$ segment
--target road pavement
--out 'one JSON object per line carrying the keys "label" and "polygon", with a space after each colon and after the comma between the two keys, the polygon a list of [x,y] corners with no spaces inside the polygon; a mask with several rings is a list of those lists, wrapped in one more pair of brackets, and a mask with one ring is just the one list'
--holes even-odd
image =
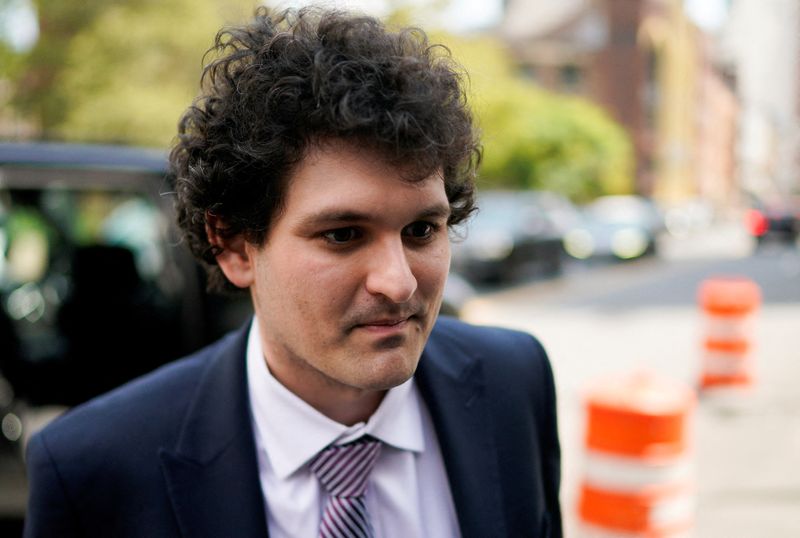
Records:
{"label": "road pavement", "polygon": [[576,515],[577,489],[582,476],[584,421],[583,390],[589,381],[610,373],[624,374],[643,369],[696,387],[700,370],[702,317],[695,300],[696,287],[704,277],[721,274],[744,274],[760,283],[766,300],[757,315],[755,339],[758,377],[755,392],[724,404],[701,396],[694,411],[692,456],[696,491],[693,536],[704,538],[795,538],[800,536],[800,337],[800,250],[773,245],[758,251],[735,228],[713,229],[702,235],[674,241],[662,249],[663,257],[629,264],[573,269],[563,278],[482,294],[468,306],[465,317],[470,321],[519,328],[539,336],[547,349],[553,364],[559,397],[560,429],[563,454],[563,502],[566,537],[581,536],[582,530]]}

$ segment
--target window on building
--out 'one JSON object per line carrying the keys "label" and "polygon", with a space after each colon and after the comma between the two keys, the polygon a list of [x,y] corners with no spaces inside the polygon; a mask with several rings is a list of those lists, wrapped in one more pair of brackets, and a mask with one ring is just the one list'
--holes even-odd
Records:
{"label": "window on building", "polygon": [[561,90],[570,93],[578,93],[581,91],[583,83],[583,71],[579,66],[572,64],[568,64],[561,67],[559,74]]}

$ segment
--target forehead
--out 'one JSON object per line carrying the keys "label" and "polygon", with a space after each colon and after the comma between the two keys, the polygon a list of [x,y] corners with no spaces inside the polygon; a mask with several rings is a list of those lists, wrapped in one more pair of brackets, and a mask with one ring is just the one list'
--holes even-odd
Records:
{"label": "forehead", "polygon": [[331,209],[346,209],[350,207],[379,214],[395,211],[439,207],[449,208],[442,177],[438,172],[426,178],[411,180],[404,174],[404,170],[387,162],[379,153],[343,143],[330,143],[314,147],[297,166],[289,178],[284,207],[284,214]]}

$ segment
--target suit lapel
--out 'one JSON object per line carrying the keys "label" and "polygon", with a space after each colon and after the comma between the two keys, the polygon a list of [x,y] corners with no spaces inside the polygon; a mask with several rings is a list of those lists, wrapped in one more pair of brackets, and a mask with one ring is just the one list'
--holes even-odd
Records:
{"label": "suit lapel", "polygon": [[482,367],[485,362],[467,353],[456,339],[448,339],[434,331],[423,354],[415,379],[431,415],[440,445],[463,538],[482,538],[488,536],[506,536],[506,532],[500,484],[501,480],[492,421],[489,411]]}
{"label": "suit lapel", "polygon": [[166,447],[161,450],[162,467],[178,524],[184,536],[201,537],[235,536],[240,537],[257,536],[261,538],[268,534],[249,409],[245,362],[247,331],[243,330],[208,352],[214,354],[208,362],[186,416],[178,442],[175,447]]}
{"label": "suit lapel", "polygon": [[[256,457],[249,407],[245,365],[247,331],[243,330],[214,348],[186,416],[176,447],[165,447],[160,451],[162,467],[178,525],[184,536],[199,537],[237,536],[242,538],[267,536],[267,525]],[[434,330],[422,357],[416,379],[436,429],[463,538],[477,538],[506,535],[501,488],[496,486],[502,483],[494,431],[486,393],[481,361],[464,350],[458,341]]]}

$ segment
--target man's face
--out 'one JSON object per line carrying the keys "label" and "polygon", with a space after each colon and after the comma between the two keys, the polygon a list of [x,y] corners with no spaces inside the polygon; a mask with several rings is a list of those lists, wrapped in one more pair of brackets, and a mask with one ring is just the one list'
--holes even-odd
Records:
{"label": "man's face", "polygon": [[354,400],[369,393],[384,391],[407,380],[414,372],[439,309],[450,260],[447,220],[450,210],[442,179],[437,175],[415,183],[402,180],[401,172],[366,150],[343,144],[329,144],[313,150],[299,165],[290,179],[283,211],[277,216],[263,246],[246,245],[252,269],[251,289],[267,362],[275,378],[312,405],[338,398]]}

